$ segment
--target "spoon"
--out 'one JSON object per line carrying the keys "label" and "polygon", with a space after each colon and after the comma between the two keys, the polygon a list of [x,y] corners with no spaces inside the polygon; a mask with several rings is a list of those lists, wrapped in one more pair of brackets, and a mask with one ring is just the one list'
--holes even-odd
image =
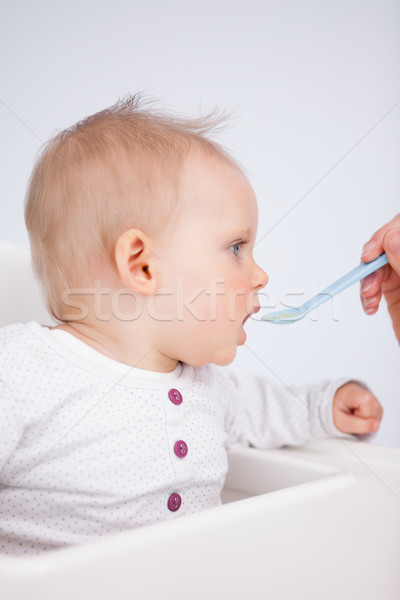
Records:
{"label": "spoon", "polygon": [[261,320],[271,323],[278,324],[291,324],[305,317],[311,311],[360,280],[387,264],[388,260],[384,252],[376,259],[368,263],[362,263],[320,292],[302,305],[296,308],[290,308],[272,313],[262,316]]}

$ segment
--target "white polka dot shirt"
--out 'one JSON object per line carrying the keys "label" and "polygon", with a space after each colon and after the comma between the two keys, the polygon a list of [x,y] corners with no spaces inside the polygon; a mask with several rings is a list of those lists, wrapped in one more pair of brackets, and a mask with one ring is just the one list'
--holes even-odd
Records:
{"label": "white polka dot shirt", "polygon": [[268,380],[254,375],[237,376],[230,369],[209,365],[197,369],[181,363],[172,373],[157,373],[137,369],[110,359],[65,331],[53,330],[32,321],[26,324],[15,324],[0,328],[0,552],[17,555],[38,554],[44,551],[81,543],[105,535],[192,513],[218,504],[227,469],[226,449],[235,444],[265,448],[302,444],[320,438],[341,434],[334,426],[332,416],[332,397],[344,380],[294,388],[276,387]]}

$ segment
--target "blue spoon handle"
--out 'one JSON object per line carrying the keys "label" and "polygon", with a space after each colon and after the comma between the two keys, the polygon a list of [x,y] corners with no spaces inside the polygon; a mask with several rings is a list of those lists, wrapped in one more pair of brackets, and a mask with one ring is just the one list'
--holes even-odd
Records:
{"label": "blue spoon handle", "polygon": [[375,271],[389,262],[385,253],[384,253],[374,260],[368,263],[362,263],[323,290],[316,296],[315,296],[305,303],[304,308],[311,310],[319,306],[328,300]]}

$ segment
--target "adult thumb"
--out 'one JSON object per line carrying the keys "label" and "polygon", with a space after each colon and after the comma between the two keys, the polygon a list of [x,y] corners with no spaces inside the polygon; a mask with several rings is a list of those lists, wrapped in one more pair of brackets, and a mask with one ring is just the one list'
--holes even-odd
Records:
{"label": "adult thumb", "polygon": [[398,228],[390,231],[385,235],[383,242],[383,246],[388,258],[390,264],[393,269],[400,275],[400,229]]}

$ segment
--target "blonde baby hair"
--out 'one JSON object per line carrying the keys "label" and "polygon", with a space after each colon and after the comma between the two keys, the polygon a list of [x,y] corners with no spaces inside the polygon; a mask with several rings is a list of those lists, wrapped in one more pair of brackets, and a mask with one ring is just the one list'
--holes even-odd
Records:
{"label": "blonde baby hair", "polygon": [[197,145],[207,152],[216,154],[233,163],[234,161],[219,144],[206,137],[227,118],[213,112],[202,118],[185,119],[154,109],[151,101],[136,94],[117,101],[114,105],[88,117],[56,135],[45,144],[34,167],[28,186],[25,203],[25,221],[30,241],[33,273],[40,283],[47,309],[56,321],[63,322],[64,306],[62,296],[65,290],[90,286],[98,276],[101,265],[108,264],[116,271],[114,248],[119,235],[131,228],[140,229],[152,235],[166,224],[177,204],[180,168],[191,147]]}

